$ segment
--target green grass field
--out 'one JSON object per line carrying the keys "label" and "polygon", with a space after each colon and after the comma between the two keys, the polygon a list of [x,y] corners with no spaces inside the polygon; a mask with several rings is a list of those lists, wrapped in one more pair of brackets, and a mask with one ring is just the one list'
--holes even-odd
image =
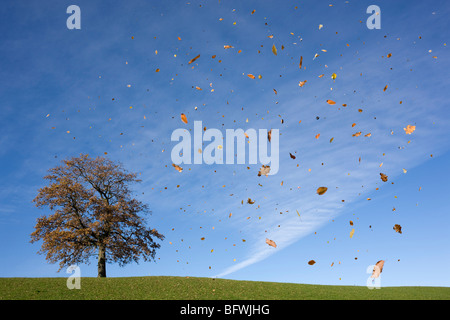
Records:
{"label": "green grass field", "polygon": [[334,300],[450,300],[450,287],[385,287],[371,290],[363,286],[333,286],[247,281],[204,278],[153,276],[155,277],[91,278],[81,278],[81,289],[69,290],[66,285],[67,278],[0,278],[0,300],[68,300],[73,299],[82,300],[176,300]]}

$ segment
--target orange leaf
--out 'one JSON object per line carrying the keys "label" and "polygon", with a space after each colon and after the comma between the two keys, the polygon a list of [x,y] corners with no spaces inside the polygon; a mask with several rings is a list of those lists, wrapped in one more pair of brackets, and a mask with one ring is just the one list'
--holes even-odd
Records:
{"label": "orange leaf", "polygon": [[268,245],[276,248],[277,246],[275,242],[274,241],[267,238],[266,237],[266,242]]}
{"label": "orange leaf", "polygon": [[337,104],[336,103],[336,102],[332,100],[326,100],[327,103],[331,105]]}
{"label": "orange leaf", "polygon": [[188,122],[186,115],[183,113],[181,113],[181,119],[186,125]]}
{"label": "orange leaf", "polygon": [[327,188],[328,187],[319,187],[317,190],[317,194],[319,195],[323,195],[325,192],[326,194]]}
{"label": "orange leaf", "polygon": [[371,277],[372,278],[378,278],[380,274],[381,273],[384,266],[384,260],[379,260],[374,267]]}
{"label": "orange leaf", "polygon": [[406,129],[405,127],[404,129],[406,134],[412,134],[412,132],[414,132],[416,127],[415,126],[407,125]]}

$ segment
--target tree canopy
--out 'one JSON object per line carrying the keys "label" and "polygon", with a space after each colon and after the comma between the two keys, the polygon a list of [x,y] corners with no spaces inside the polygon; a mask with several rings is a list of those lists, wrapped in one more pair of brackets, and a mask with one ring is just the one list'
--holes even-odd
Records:
{"label": "tree canopy", "polygon": [[142,215],[150,212],[147,205],[134,198],[130,189],[131,184],[138,183],[137,174],[126,171],[122,165],[103,157],[92,158],[82,154],[78,157],[74,157],[62,161],[61,165],[49,169],[49,174],[43,178],[48,181],[48,185],[38,190],[38,194],[33,201],[37,207],[47,207],[54,213],[48,216],[43,215],[38,218],[35,226],[35,230],[31,235],[31,242],[43,241],[39,254],[46,254],[47,261],[54,263],[59,262],[59,270],[72,264],[88,263],[93,255],[98,255],[98,277],[106,277],[106,263],[117,263],[122,266],[131,262],[138,262],[141,258],[145,261],[155,260],[156,251],[161,245],[155,241],[165,239],[157,230],[146,227],[146,222]]}

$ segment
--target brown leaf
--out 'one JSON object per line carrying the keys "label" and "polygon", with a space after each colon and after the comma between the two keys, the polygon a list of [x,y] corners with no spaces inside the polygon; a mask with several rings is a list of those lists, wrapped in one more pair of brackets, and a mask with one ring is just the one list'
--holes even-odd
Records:
{"label": "brown leaf", "polygon": [[200,56],[200,54],[198,55],[189,61],[188,64],[190,64],[197,60]]}
{"label": "brown leaf", "polygon": [[277,50],[275,44],[273,44],[272,49],[273,54],[276,55],[277,55]]}
{"label": "brown leaf", "polygon": [[250,198],[248,198],[247,203],[249,204],[253,204],[256,202]]}
{"label": "brown leaf", "polygon": [[300,58],[299,67],[301,70],[302,66],[302,63],[303,57],[301,56]]}
{"label": "brown leaf", "polygon": [[380,173],[380,177],[383,182],[387,182],[388,180],[388,176],[383,173]]}
{"label": "brown leaf", "polygon": [[313,260],[309,260],[311,261],[308,261],[309,266],[310,265],[314,265],[316,262]]}
{"label": "brown leaf", "polygon": [[271,142],[272,129],[268,131],[268,141]]}
{"label": "brown leaf", "polygon": [[402,229],[401,231],[402,227],[398,224],[395,224],[393,228],[395,231],[401,234],[402,234]]}
{"label": "brown leaf", "polygon": [[266,242],[268,245],[276,248],[277,246],[275,242],[274,241],[267,238],[266,237]]}
{"label": "brown leaf", "polygon": [[291,158],[294,159],[296,159],[296,157],[290,153],[289,153]]}
{"label": "brown leaf", "polygon": [[316,192],[317,192],[318,195],[322,195],[327,192],[327,187],[319,187]]}

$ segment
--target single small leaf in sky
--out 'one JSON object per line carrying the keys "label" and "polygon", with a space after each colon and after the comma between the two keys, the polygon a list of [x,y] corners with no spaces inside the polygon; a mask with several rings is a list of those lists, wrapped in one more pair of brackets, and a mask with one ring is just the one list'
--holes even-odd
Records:
{"label": "single small leaf in sky", "polygon": [[352,230],[350,232],[350,238],[352,238],[354,234],[355,230],[353,227]]}
{"label": "single small leaf in sky", "polygon": [[416,126],[409,125],[408,124],[406,128],[404,128],[406,134],[412,134],[413,131],[414,133]]}
{"label": "single small leaf in sky", "polygon": [[333,73],[331,77],[334,81],[335,80],[337,76],[336,73]]}
{"label": "single small leaf in sky", "polygon": [[332,100],[326,100],[327,103],[331,105],[337,104],[336,103],[336,102]]}
{"label": "single small leaf in sky", "polygon": [[401,234],[402,234],[402,229],[401,231],[402,227],[398,224],[395,224],[393,228],[395,231]]}
{"label": "single small leaf in sky", "polygon": [[308,80],[303,80],[305,81],[300,81],[299,84],[300,87],[303,87],[304,85],[307,81]]}
{"label": "single small leaf in sky", "polygon": [[190,64],[197,60],[200,56],[200,54],[198,55],[189,61],[188,64]]}
{"label": "single small leaf in sky", "polygon": [[328,187],[319,187],[316,192],[317,192],[318,195],[323,195],[325,192],[326,194],[327,188]]}
{"label": "single small leaf in sky", "polygon": [[311,261],[308,261],[309,266],[310,265],[314,265],[316,262],[313,260],[309,260]]}
{"label": "single small leaf in sky", "polygon": [[388,87],[388,85],[386,85],[383,90],[384,91],[386,91]]}
{"label": "single small leaf in sky", "polygon": [[266,242],[268,245],[276,248],[277,246],[275,242],[274,241],[267,238],[266,237]]}
{"label": "single small leaf in sky", "polygon": [[247,203],[249,204],[253,204],[256,202],[250,198],[248,198]]}
{"label": "single small leaf in sky", "polygon": [[273,44],[272,49],[273,54],[276,55],[277,55],[277,49],[275,45],[276,44]]}
{"label": "single small leaf in sky", "polygon": [[293,159],[297,159],[296,158],[293,154],[289,153],[291,158]]}
{"label": "single small leaf in sky", "polygon": [[234,46],[228,45],[224,45],[224,49],[234,48],[232,47]]}
{"label": "single small leaf in sky", "polygon": [[268,131],[268,141],[271,142],[272,130],[272,129]]}
{"label": "single small leaf in sky", "polygon": [[181,113],[181,117],[182,123],[183,121],[186,125],[188,122],[186,115],[183,113]]}
{"label": "single small leaf in sky", "polygon": [[383,173],[380,173],[380,177],[383,182],[387,182],[388,180],[388,176]]}
{"label": "single small leaf in sky", "polygon": [[184,171],[183,170],[183,168],[177,165],[173,164],[172,164],[175,169],[180,172]]}
{"label": "single small leaf in sky", "polygon": [[262,165],[262,166],[259,172],[258,171],[258,176],[265,175],[267,177],[270,171],[270,166]]}
{"label": "single small leaf in sky", "polygon": [[248,77],[252,79],[255,79],[255,76],[252,74],[247,74]]}
{"label": "single small leaf in sky", "polygon": [[378,278],[383,269],[385,260],[379,260],[374,267],[371,277],[372,278]]}
{"label": "single small leaf in sky", "polygon": [[303,57],[301,56],[300,58],[299,67],[301,70],[302,66],[302,63]]}

